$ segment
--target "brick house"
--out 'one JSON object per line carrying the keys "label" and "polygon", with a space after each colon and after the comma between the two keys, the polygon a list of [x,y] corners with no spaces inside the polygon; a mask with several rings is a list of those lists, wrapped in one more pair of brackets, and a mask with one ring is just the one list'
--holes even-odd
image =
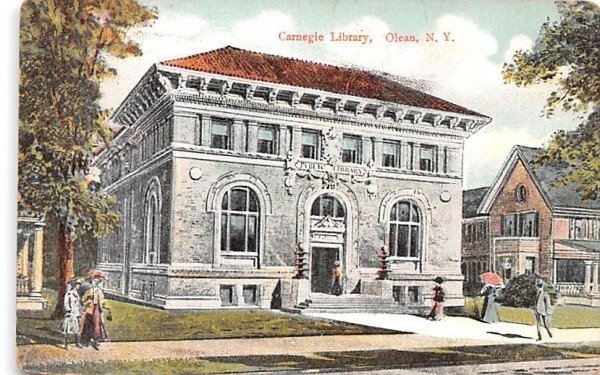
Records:
{"label": "brick house", "polygon": [[[107,276],[107,290],[126,299],[170,309],[258,306],[287,308],[330,292],[333,263],[338,261],[344,274],[344,296],[363,295],[405,306],[407,310],[428,306],[433,277],[444,276],[449,306],[463,306],[460,266],[460,225],[463,140],[491,121],[486,116],[399,84],[383,75],[227,47],[192,56],[158,63],[151,67],[111,116],[119,132],[110,147],[101,151],[93,165],[100,169],[103,189],[118,199],[122,222],[120,229],[100,240],[98,266]],[[385,280],[380,280],[380,248],[389,246],[389,271]]]}
{"label": "brick house", "polygon": [[[538,149],[521,146],[515,146],[492,185],[487,191],[477,210],[477,217],[487,217],[489,229],[490,268],[508,279],[518,274],[535,273],[554,282],[564,298],[564,302],[596,306],[600,306],[598,279],[600,252],[600,199],[583,200],[573,185],[555,186],[559,173],[569,166],[555,163],[537,167],[533,162]],[[471,254],[463,243],[463,256],[467,259]],[[464,223],[471,219],[465,218]]]}
{"label": "brick house", "polygon": [[489,216],[478,212],[478,208],[488,191],[490,187],[482,187],[463,191],[463,204],[462,239],[461,254],[462,258],[461,271],[464,277],[463,290],[465,295],[474,295],[478,294],[482,286],[480,282],[479,275],[491,269],[490,235]]}

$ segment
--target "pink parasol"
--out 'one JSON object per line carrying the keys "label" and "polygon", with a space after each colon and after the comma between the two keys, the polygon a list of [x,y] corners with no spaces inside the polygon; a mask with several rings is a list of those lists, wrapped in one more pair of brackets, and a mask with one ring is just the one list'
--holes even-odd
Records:
{"label": "pink parasol", "polygon": [[485,284],[495,286],[504,284],[503,283],[503,278],[499,275],[495,273],[491,272],[487,272],[482,274],[481,273],[480,277]]}

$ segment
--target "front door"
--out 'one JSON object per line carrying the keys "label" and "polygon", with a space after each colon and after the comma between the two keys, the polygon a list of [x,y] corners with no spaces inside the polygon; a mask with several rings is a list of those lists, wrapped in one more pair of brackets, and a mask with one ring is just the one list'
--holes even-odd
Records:
{"label": "front door", "polygon": [[339,260],[339,251],[337,248],[317,247],[313,247],[312,250],[311,273],[311,292],[331,294],[332,284],[333,280],[332,276],[334,264],[335,261]]}

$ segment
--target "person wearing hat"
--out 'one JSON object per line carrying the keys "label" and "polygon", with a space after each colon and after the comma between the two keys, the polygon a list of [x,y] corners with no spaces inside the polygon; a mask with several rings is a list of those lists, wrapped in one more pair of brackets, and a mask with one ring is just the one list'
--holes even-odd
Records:
{"label": "person wearing hat", "polygon": [[542,324],[545,328],[550,338],[552,338],[552,334],[548,326],[548,321],[550,316],[551,310],[551,301],[549,296],[545,288],[545,283],[541,280],[537,280],[536,285],[537,289],[536,296],[534,303],[534,313],[536,321],[536,325],[538,337],[538,341],[542,340],[541,328]]}
{"label": "person wearing hat", "polygon": [[102,319],[102,311],[106,308],[104,295],[101,289],[101,284],[104,279],[104,275],[102,271],[97,270],[93,270],[87,275],[91,280],[91,288],[86,291],[82,299],[84,310],[84,315],[83,326],[81,336],[82,343],[85,345],[91,345],[94,349],[99,350],[99,345],[101,341],[106,341],[108,337],[105,325]]}
{"label": "person wearing hat", "polygon": [[332,294],[338,296],[342,294],[341,278],[343,275],[342,271],[340,269],[340,262],[336,260],[333,264],[334,268],[333,269],[332,276],[333,280],[332,289]]}
{"label": "person wearing hat", "polygon": [[79,295],[79,290],[81,286],[81,280],[77,279],[72,279],[67,285],[67,290],[64,299],[65,316],[61,325],[61,331],[64,336],[65,344],[65,349],[68,349],[68,343],[69,335],[74,335],[76,347],[81,348],[80,335],[81,299]]}
{"label": "person wearing hat", "polygon": [[433,288],[434,296],[433,298],[434,304],[427,318],[428,319],[434,320],[438,321],[443,319],[443,307],[445,292],[441,285],[444,281],[442,277],[438,276],[433,280],[437,283]]}

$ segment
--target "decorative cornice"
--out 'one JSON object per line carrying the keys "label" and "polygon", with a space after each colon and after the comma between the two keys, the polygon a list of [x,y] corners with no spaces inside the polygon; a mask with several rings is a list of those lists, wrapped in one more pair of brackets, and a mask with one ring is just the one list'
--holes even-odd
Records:
{"label": "decorative cornice", "polygon": [[[364,113],[368,113],[364,109],[367,105],[373,109],[369,113],[375,119],[398,122],[404,122],[408,121],[418,124],[426,117],[431,126],[435,125],[432,117],[441,116],[445,119],[441,123],[449,128],[460,128],[469,135],[480,129],[491,121],[489,117],[464,115],[456,113],[416,107],[372,99],[334,93],[314,89],[297,87],[220,75],[200,72],[158,64],[156,68],[160,73],[175,76],[194,76],[198,80],[203,80],[209,82],[205,89],[189,90],[189,87],[185,87],[187,93],[195,92],[199,94],[216,94],[223,96],[219,89],[224,81],[231,89],[229,97],[236,96],[243,100],[254,101],[264,100],[273,107],[282,106],[295,107],[296,103],[305,104],[314,111],[319,111],[324,108],[328,108],[340,116],[359,116]],[[299,100],[277,100],[279,92],[287,92],[289,97],[297,96]],[[322,105],[326,102],[338,102],[340,106]],[[256,94],[250,97],[246,92],[250,90]],[[400,110],[405,116],[396,115]],[[394,116],[384,116],[388,112]]]}

